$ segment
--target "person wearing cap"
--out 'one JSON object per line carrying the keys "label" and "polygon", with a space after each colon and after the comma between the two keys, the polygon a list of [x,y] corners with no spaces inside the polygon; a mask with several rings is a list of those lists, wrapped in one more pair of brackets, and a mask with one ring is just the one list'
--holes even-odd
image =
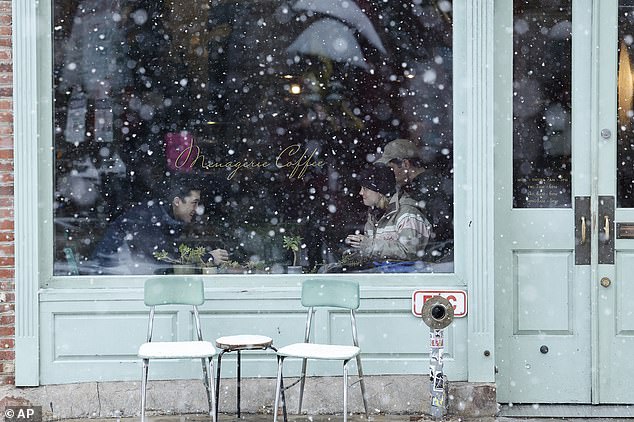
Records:
{"label": "person wearing cap", "polygon": [[430,247],[428,253],[430,261],[440,262],[453,259],[451,247],[446,246],[453,240],[453,228],[451,218],[451,208],[452,204],[451,193],[445,192],[442,188],[443,182],[442,174],[430,171],[423,160],[422,149],[418,144],[406,139],[396,139],[385,145],[383,155],[374,163],[378,165],[387,165],[393,170],[397,183],[399,200],[415,201],[424,211],[432,223],[432,237],[434,245]]}
{"label": "person wearing cap", "polygon": [[345,242],[358,252],[364,260],[393,261],[414,261],[421,260],[430,234],[430,225],[423,213],[414,200],[406,199],[399,201],[395,200],[396,179],[393,171],[388,166],[374,166],[362,171],[359,176],[360,192],[365,205],[369,207],[368,218],[364,228],[364,234],[352,234],[346,237]]}
{"label": "person wearing cap", "polygon": [[384,152],[380,158],[374,164],[389,166],[394,173],[397,184],[400,188],[409,184],[423,172],[424,166],[419,146],[407,139],[396,139],[385,145]]}

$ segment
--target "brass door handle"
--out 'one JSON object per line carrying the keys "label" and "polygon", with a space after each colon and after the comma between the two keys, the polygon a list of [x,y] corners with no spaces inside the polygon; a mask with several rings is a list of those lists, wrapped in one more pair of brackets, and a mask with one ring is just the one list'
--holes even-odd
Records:
{"label": "brass door handle", "polygon": [[591,259],[592,223],[592,219],[597,214],[593,214],[591,208],[591,197],[576,196],[574,200],[574,220],[575,265],[591,265]]}
{"label": "brass door handle", "polygon": [[[615,263],[615,241],[616,237],[613,233],[615,217],[615,197],[611,196],[598,196],[598,203],[597,220],[596,222],[599,233],[597,245],[598,247],[598,264],[606,264],[611,265]],[[589,234],[591,240],[591,234]]]}

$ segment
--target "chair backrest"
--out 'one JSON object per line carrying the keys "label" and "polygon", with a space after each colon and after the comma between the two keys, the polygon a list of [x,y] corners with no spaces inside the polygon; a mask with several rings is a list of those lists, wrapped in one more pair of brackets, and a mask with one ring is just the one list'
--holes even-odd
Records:
{"label": "chair backrest", "polygon": [[161,277],[147,279],[144,288],[144,302],[147,306],[166,305],[191,305],[196,306],[204,304],[204,288],[202,279],[190,277],[186,278],[161,276]]}
{"label": "chair backrest", "polygon": [[63,250],[68,266],[68,275],[79,275],[79,271],[77,261],[74,254],[73,249],[69,247],[65,247]]}
{"label": "chair backrest", "polygon": [[354,310],[358,309],[360,301],[359,284],[355,281],[336,279],[308,279],[302,285],[302,289],[301,302],[304,307],[336,307],[350,309]]}

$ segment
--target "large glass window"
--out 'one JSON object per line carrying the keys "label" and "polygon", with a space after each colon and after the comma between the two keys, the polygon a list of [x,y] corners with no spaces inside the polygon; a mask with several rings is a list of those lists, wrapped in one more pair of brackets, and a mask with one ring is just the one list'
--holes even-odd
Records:
{"label": "large glass window", "polygon": [[[370,2],[359,0],[269,0],[235,1],[213,0],[54,0],[54,274],[59,275],[96,274],[148,274],[178,271],[173,260],[212,272],[284,273],[288,266],[301,266],[303,272],[453,272],[453,200],[452,1],[422,0],[395,2]],[[360,242],[350,241],[349,234],[362,236]],[[379,165],[383,157],[390,174]]]}

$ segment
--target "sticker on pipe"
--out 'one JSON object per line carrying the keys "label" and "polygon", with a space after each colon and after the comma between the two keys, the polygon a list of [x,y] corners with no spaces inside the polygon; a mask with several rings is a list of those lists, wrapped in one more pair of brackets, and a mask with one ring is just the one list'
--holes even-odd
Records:
{"label": "sticker on pipe", "polygon": [[415,290],[412,295],[412,314],[417,317],[422,317],[422,311],[424,302],[437,295],[441,296],[448,300],[454,309],[454,317],[464,317],[467,313],[467,295],[465,291],[461,290]]}

